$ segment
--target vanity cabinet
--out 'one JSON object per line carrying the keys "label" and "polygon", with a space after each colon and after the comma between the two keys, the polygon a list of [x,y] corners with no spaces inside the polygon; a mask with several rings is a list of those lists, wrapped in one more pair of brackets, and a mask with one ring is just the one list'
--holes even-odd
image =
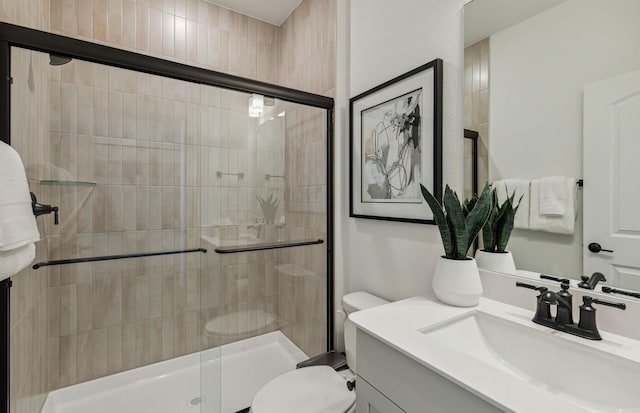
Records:
{"label": "vanity cabinet", "polygon": [[368,383],[362,376],[359,376],[357,380],[357,385],[356,390],[357,394],[356,401],[356,413],[406,413],[402,409]]}
{"label": "vanity cabinet", "polygon": [[501,412],[502,410],[459,386],[446,378],[396,350],[358,328],[357,335],[357,413],[394,413],[398,412],[417,413],[458,413],[462,412],[489,413]]}

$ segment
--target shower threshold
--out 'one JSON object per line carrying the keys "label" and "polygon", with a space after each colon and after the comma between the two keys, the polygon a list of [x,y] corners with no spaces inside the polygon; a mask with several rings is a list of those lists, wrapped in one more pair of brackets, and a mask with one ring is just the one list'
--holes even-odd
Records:
{"label": "shower threshold", "polygon": [[49,392],[41,413],[196,413],[234,413],[246,409],[256,392],[266,383],[277,376],[294,369],[297,363],[306,359],[306,355],[280,331],[276,331],[204,351],[161,362]]}

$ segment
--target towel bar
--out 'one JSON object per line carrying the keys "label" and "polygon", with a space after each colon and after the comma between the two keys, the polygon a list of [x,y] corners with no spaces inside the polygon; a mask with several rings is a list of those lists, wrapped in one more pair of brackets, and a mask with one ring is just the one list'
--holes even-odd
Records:
{"label": "towel bar", "polygon": [[157,252],[141,253],[120,255],[102,256],[91,257],[70,259],[38,262],[31,267],[35,270],[45,266],[63,265],[67,264],[92,262],[114,260],[122,259],[168,255],[197,252],[207,253],[207,250],[203,248],[195,248],[197,249],[177,250]]}
{"label": "towel bar", "polygon": [[225,254],[238,253],[286,248],[302,246],[317,245],[325,242],[321,238],[316,240],[305,240],[294,242],[286,242],[288,241],[259,244],[251,244],[239,246],[222,247],[214,249],[215,252],[219,254]]}

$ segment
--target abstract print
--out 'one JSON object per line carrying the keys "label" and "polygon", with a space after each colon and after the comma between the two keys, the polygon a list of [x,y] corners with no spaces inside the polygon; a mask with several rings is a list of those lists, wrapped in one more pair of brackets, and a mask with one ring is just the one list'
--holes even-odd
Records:
{"label": "abstract print", "polygon": [[422,161],[420,104],[422,97],[422,88],[365,110],[361,112],[362,132],[362,203],[422,203],[420,187],[422,175]]}

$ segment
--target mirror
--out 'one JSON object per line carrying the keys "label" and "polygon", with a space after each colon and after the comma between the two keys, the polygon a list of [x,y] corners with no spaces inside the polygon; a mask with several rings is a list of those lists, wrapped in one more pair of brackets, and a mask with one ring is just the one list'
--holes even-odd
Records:
{"label": "mirror", "polygon": [[[624,175],[620,171],[624,160],[640,152],[640,94],[633,89],[638,83],[631,79],[629,91],[610,104],[625,123],[618,137],[600,136],[586,141],[600,115],[586,113],[590,105],[586,99],[602,99],[595,90],[610,91],[606,84],[640,70],[640,26],[636,23],[640,12],[640,2],[633,0],[472,0],[464,6],[465,32],[464,111],[465,129],[478,132],[477,166],[479,183],[509,179],[524,180],[530,189],[529,216],[520,224],[530,228],[514,228],[506,249],[512,252],[518,273],[534,272],[575,279],[599,271],[605,274],[608,285],[640,291],[640,262],[630,263],[619,261],[624,253],[592,252],[587,248],[590,243],[599,242],[604,249],[627,238],[634,241],[636,256],[640,243],[640,218],[635,218],[605,190],[597,193],[596,182],[601,181],[602,165],[612,171],[610,184],[627,199],[640,199],[640,192],[634,179],[640,171],[640,167],[624,164]],[[539,217],[548,204],[539,203],[542,194],[549,194],[549,188],[558,188],[559,180],[535,181],[535,194],[531,181],[546,177],[565,177],[575,185],[560,187],[565,201],[561,206],[567,218],[567,211],[575,211],[575,220],[564,219],[559,232],[554,223],[536,219],[536,230],[532,230],[534,212]],[[469,143],[465,143],[465,177],[470,177],[473,158]],[[592,228],[609,221],[615,228],[600,237]],[[470,195],[472,183],[466,178],[465,194]],[[600,204],[613,204],[613,213]],[[632,184],[627,187],[622,186],[626,179]],[[584,187],[576,185],[584,178]],[[517,214],[528,213],[522,207]],[[629,248],[616,245],[616,249]]]}

